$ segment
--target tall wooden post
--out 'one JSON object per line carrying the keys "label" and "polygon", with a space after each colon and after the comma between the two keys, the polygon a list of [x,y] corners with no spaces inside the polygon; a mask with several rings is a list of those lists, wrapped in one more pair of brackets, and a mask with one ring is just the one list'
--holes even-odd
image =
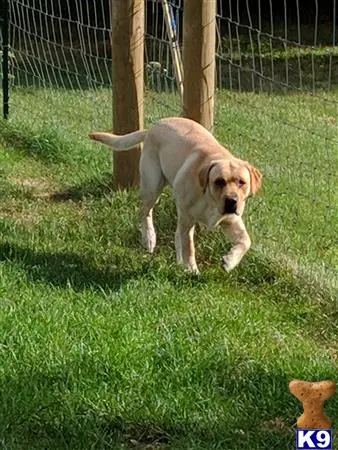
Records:
{"label": "tall wooden post", "polygon": [[184,76],[183,109],[184,115],[200,123],[206,128],[211,131],[213,126],[214,114],[215,69],[216,18],[216,0],[185,0],[184,4],[183,33],[183,60]]}
{"label": "tall wooden post", "polygon": [[[144,85],[144,0],[111,0],[112,22],[112,72],[113,94],[113,129],[115,134],[125,134],[143,128],[144,112],[143,113],[144,101],[143,93]],[[139,181],[139,167],[140,149],[137,147],[127,152],[114,152],[113,168],[114,174],[114,184],[116,188],[126,188],[137,185]]]}

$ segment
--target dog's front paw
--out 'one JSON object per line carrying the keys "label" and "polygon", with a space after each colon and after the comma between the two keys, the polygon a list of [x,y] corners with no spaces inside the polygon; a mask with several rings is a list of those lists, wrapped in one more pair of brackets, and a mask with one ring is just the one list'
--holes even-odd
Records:
{"label": "dog's front paw", "polygon": [[195,275],[200,275],[200,272],[197,266],[198,265],[186,265],[185,270],[189,273]]}
{"label": "dog's front paw", "polygon": [[232,259],[230,255],[226,255],[222,257],[222,267],[226,272],[230,272],[235,266]]}

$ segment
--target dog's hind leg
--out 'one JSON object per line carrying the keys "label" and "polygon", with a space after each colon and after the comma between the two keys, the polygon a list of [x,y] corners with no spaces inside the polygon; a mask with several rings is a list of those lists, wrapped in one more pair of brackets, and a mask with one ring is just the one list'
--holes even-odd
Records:
{"label": "dog's hind leg", "polygon": [[141,184],[140,188],[141,200],[141,221],[142,243],[146,250],[151,253],[154,251],[156,244],[156,234],[153,222],[153,208],[157,202],[160,195],[166,183],[160,167],[158,163],[150,158],[142,154],[140,165]]}

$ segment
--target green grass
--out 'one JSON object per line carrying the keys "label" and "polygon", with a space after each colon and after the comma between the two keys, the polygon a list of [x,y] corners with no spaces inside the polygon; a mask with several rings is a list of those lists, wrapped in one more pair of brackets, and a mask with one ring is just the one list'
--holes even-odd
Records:
{"label": "green grass", "polygon": [[[110,97],[107,91],[93,92],[32,91],[14,90],[12,97],[12,120],[1,123],[0,138],[1,181],[0,324],[1,331],[0,362],[0,444],[5,450],[62,449],[228,449],[293,449],[295,423],[302,406],[288,391],[288,382],[295,377],[308,380],[337,379],[337,284],[338,255],[336,241],[337,219],[337,149],[336,94],[274,96],[220,92],[218,96],[215,135],[240,156],[259,166],[264,175],[264,189],[248,206],[246,221],[254,245],[239,267],[229,275],[222,271],[218,260],[230,245],[219,232],[197,232],[197,259],[203,275],[194,278],[175,265],[174,249],[175,209],[170,189],[166,190],[156,210],[159,247],[153,257],[144,253],[139,244],[138,192],[113,192],[110,187],[111,165],[109,150],[89,142],[86,134],[94,128],[107,129],[110,125]],[[147,126],[161,116],[180,113],[177,97],[147,93]],[[326,412],[337,422],[338,396],[328,402]]]}

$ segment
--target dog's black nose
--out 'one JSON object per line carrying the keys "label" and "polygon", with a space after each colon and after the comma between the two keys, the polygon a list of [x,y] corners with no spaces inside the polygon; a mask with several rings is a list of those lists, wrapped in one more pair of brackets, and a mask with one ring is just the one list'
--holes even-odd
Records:
{"label": "dog's black nose", "polygon": [[225,197],[224,202],[224,214],[228,214],[235,213],[237,209],[237,194]]}

